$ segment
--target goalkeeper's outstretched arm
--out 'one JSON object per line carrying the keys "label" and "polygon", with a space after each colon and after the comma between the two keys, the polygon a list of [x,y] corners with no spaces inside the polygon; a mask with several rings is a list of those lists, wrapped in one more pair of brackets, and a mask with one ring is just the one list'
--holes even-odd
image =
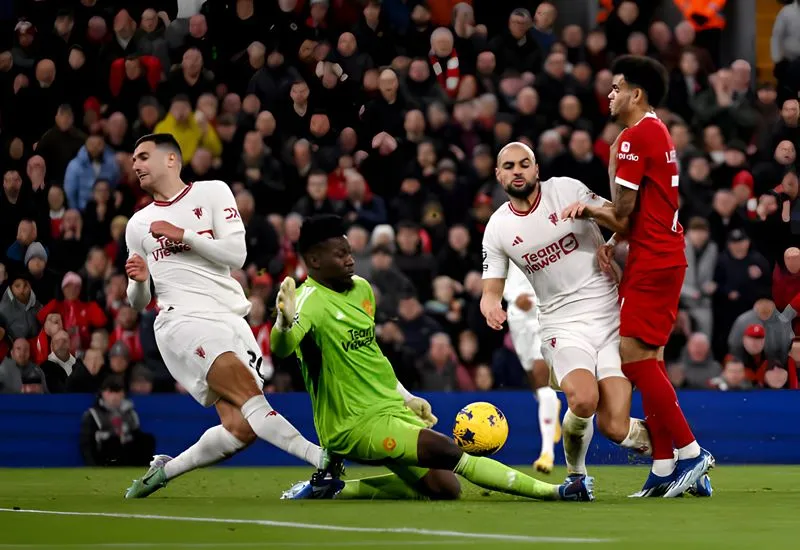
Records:
{"label": "goalkeeper's outstretched arm", "polygon": [[308,323],[301,321],[299,314],[296,310],[296,293],[295,282],[291,277],[287,277],[281,284],[276,301],[277,319],[274,327],[270,335],[271,352],[278,357],[283,358],[292,354],[297,348],[307,332],[309,327]]}

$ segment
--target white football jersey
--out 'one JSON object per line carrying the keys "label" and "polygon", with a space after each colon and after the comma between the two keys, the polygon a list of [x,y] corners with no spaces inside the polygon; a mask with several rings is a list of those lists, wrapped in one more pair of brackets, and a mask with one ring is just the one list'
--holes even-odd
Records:
{"label": "white football jersey", "polygon": [[244,241],[245,229],[237,208],[233,194],[227,184],[220,180],[194,182],[169,201],[155,201],[133,215],[126,228],[126,238],[129,254],[137,254],[146,259],[159,305],[163,309],[173,307],[181,312],[198,314],[233,313],[243,317],[249,313],[250,305],[241,286],[231,275],[229,267],[209,260],[194,252],[188,244],[172,242],[163,237],[157,239],[150,232],[151,222],[166,221],[178,227],[193,231],[210,239],[222,239],[235,234]]}
{"label": "white football jersey", "polygon": [[540,321],[543,327],[579,321],[589,321],[599,313],[617,310],[617,286],[600,270],[595,253],[604,242],[600,229],[593,220],[562,221],[561,214],[566,207],[577,201],[598,205],[604,204],[606,200],[594,194],[581,182],[572,178],[556,177],[540,183],[540,194],[528,213],[516,211],[508,201],[494,212],[489,221],[483,237],[483,279],[508,278],[509,260],[522,271],[535,291]]}

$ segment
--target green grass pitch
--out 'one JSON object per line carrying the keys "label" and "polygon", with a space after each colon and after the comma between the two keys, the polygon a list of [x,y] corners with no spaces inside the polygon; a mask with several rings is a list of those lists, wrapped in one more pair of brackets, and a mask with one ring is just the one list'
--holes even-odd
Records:
{"label": "green grass pitch", "polygon": [[[766,549],[798,548],[800,517],[800,467],[781,466],[719,467],[711,472],[716,494],[710,499],[630,499],[625,496],[638,489],[646,475],[646,468],[632,467],[595,467],[597,501],[590,503],[544,503],[486,493],[466,483],[463,500],[455,502],[350,501],[279,501],[280,491],[312,473],[305,468],[216,468],[190,473],[145,500],[127,501],[121,497],[130,480],[144,470],[116,469],[90,469],[0,470],[0,550],[53,549],[61,548],[92,549],[268,548],[274,550],[298,548],[428,548],[455,547],[509,549],[549,546],[609,549],[741,548]],[[348,477],[380,473],[379,469],[350,468]],[[547,477],[555,482],[563,478],[563,469]],[[25,511],[77,512],[59,515]]]}

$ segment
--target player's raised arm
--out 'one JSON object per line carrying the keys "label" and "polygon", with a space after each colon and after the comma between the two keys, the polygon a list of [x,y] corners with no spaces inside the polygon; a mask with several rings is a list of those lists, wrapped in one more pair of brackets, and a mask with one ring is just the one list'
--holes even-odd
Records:
{"label": "player's raised arm", "polygon": [[143,234],[137,221],[131,220],[126,226],[126,244],[130,255],[125,266],[126,273],[129,279],[127,290],[128,301],[135,310],[143,311],[151,301],[150,282],[150,276],[146,261],[146,255],[142,246]]}
{"label": "player's raised arm", "polygon": [[211,198],[213,238],[200,234],[188,229],[184,230],[183,242],[191,246],[194,251],[208,260],[217,263],[227,266],[232,269],[240,269],[243,265],[247,255],[244,226],[239,214],[233,194],[226,183],[219,181],[207,181],[195,185],[208,186],[207,192]]}
{"label": "player's raised arm", "polygon": [[315,292],[315,288],[310,286],[304,286],[298,295],[295,286],[295,282],[291,277],[287,277],[281,284],[276,301],[277,319],[270,336],[271,351],[273,355],[282,358],[286,357],[294,353],[312,326],[312,316],[308,314],[310,307],[306,303],[311,294]]}
{"label": "player's raised arm", "polygon": [[502,301],[508,269],[509,258],[495,242],[494,234],[496,230],[495,225],[490,223],[485,232],[483,242],[483,290],[480,305],[480,309],[488,325],[495,330],[501,330],[506,318],[506,313],[502,307]]}

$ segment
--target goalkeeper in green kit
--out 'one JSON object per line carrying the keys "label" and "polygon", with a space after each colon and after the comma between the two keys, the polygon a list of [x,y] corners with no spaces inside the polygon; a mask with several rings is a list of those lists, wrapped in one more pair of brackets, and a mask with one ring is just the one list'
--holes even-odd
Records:
{"label": "goalkeeper in green kit", "polygon": [[315,424],[321,445],[333,455],[364,464],[385,466],[394,473],[345,482],[338,478],[340,464],[315,472],[310,481],[298,483],[282,495],[284,499],[330,498],[396,499],[456,499],[461,492],[457,474],[486,489],[543,500],[593,501],[593,479],[585,475],[558,486],[542,482],[489,458],[467,455],[449,438],[430,429],[437,421],[427,401],[411,394],[399,383],[389,362],[380,350],[375,339],[375,299],[370,284],[364,279],[354,275],[354,261],[341,218],[327,215],[307,219],[303,224],[298,245],[310,277],[296,290],[292,278],[284,280],[278,294],[278,318],[271,334],[271,352],[281,358],[297,353],[307,389],[311,397]]}

